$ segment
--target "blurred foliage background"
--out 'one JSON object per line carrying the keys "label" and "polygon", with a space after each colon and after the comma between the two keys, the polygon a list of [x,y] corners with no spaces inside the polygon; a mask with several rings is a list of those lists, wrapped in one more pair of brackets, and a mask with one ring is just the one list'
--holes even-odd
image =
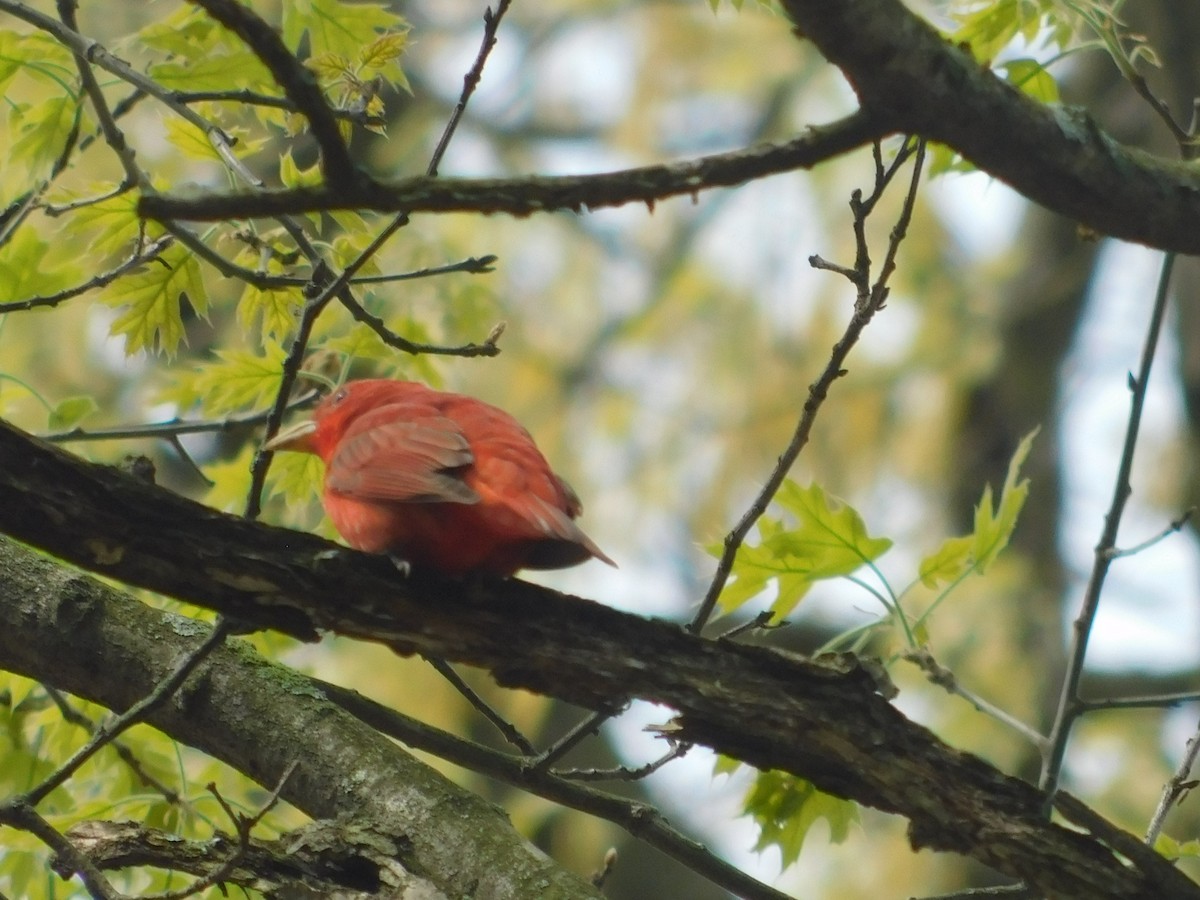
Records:
{"label": "blurred foliage background", "polygon": [[[318,328],[317,347],[353,356],[345,370],[412,378],[475,395],[513,412],[585,500],[584,527],[621,565],[536,575],[538,581],[632,611],[687,620],[706,589],[716,544],[746,508],[786,444],[808,390],[852,311],[849,283],[809,265],[810,254],[849,265],[854,253],[848,198],[874,177],[867,151],[819,167],[646,207],[519,218],[420,214],[375,256],[368,274],[405,272],[495,254],[495,270],[373,285],[359,299],[406,338],[450,344],[479,341],[506,322],[496,359],[398,355],[332,307]],[[963,583],[929,623],[929,646],[965,685],[1037,728],[1046,729],[1057,697],[1066,639],[1116,466],[1127,392],[1156,277],[1153,254],[1096,240],[941,157],[942,172],[922,190],[888,305],[868,330],[792,474],[852,503],[873,533],[895,542],[877,565],[900,588],[946,537],[967,531],[985,482],[999,489],[1022,435],[1042,426],[1025,469],[1031,490],[1010,550],[984,578]],[[786,138],[855,108],[848,86],[768,5],[717,6],[694,0],[565,0],[552,4],[515,3],[441,170],[442,176],[589,173],[707,154]],[[222,419],[268,407],[302,299],[299,290],[248,290],[178,246],[124,278],[56,306],[0,316],[0,415],[37,435],[184,418]],[[909,851],[902,822],[866,811],[837,846],[816,825],[796,863],[782,870],[778,845],[753,853],[758,827],[738,816],[751,776],[713,775],[714,759],[698,750],[646,780],[616,788],[648,799],[719,852],[798,896],[850,898],[930,894],[994,880],[970,863]],[[251,4],[311,54],[355,55],[382,26],[407,37],[380,72],[383,127],[352,129],[352,154],[375,175],[391,178],[423,173],[480,42],[483,3],[454,0],[344,5],[329,28],[318,27],[327,2]],[[104,193],[122,174],[101,140],[79,150],[63,172],[52,171],[72,127],[89,136],[97,123],[78,95],[74,64],[63,46],[0,12],[5,108],[0,134],[10,162],[0,173],[0,208],[49,179],[38,200],[53,207]],[[1121,563],[1098,627],[1091,689],[1104,696],[1196,689],[1199,617],[1194,537],[1185,532]],[[1135,502],[1122,544],[1149,538],[1196,501],[1194,450],[1200,373],[1194,265],[1184,264],[1134,480]],[[208,28],[190,5],[162,0],[147,4],[82,3],[79,29],[164,85],[182,90],[273,89],[268,75],[229,34]],[[1196,719],[1195,710],[1115,712],[1088,717],[1070,745],[1066,785],[1127,829],[1141,831]],[[1031,17],[996,43],[997,59],[1055,59],[1037,86],[1088,108],[1116,138],[1170,155],[1169,138],[1089,33],[1053,5],[992,3],[996,15]],[[138,231],[131,193],[59,215],[40,207],[2,237],[3,305],[78,284],[126,260]],[[169,804],[104,755],[52,800],[59,817],[112,815],[201,830],[219,816],[198,786],[214,778],[249,806],[262,792],[145,729],[128,737],[146,767],[193,802]],[[725,896],[610,826],[456,769],[451,775],[506,807],[517,826],[569,868],[591,872],[611,844],[621,849],[609,897]],[[339,639],[314,647],[258,636],[262,649],[457,733],[498,741],[427,665]],[[144,439],[71,442],[71,450],[112,463],[131,453],[153,456],[161,483],[235,512],[243,508],[259,429],[236,427],[171,443]],[[904,712],[1005,770],[1036,779],[1037,753],[1023,738],[896,664]],[[157,187],[225,188],[231,181],[202,135],[154,102],[139,102],[120,120]],[[40,687],[6,678],[3,790],[29,785],[80,738]],[[316,162],[313,145],[283,111],[226,102],[195,105],[241,138],[238,155],[269,184],[298,180]],[[1147,71],[1155,89],[1178,110],[1200,93],[1189,6],[1150,0],[1126,11],[1161,63]],[[778,630],[758,638],[807,652],[883,611],[864,590],[844,581],[818,584]],[[314,491],[319,471],[309,460],[277,458],[267,518],[302,528],[322,528]],[[571,763],[640,765],[662,750],[640,727],[663,720],[664,711],[637,706]],[[281,231],[259,230],[253,244],[221,224],[200,232],[210,248],[246,267],[306,274]],[[0,889],[13,896],[66,896],[31,837],[5,830]],[[472,674],[471,683],[525,732],[548,740],[573,720],[571,711]],[[342,213],[307,223],[331,261],[345,264],[380,222]],[[871,222],[871,250],[881,257],[901,197],[893,190]],[[1180,841],[1196,835],[1196,806],[1184,804],[1167,828]],[[958,26],[943,3],[922,10],[948,31]],[[735,622],[769,605],[770,592],[732,615]],[[130,91],[111,77],[103,85],[114,103]],[[1058,60],[1056,37],[1081,51]]]}

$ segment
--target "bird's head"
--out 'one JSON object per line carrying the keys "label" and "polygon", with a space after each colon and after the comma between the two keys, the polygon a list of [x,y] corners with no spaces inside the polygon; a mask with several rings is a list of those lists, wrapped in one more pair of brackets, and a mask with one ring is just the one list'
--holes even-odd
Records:
{"label": "bird's head", "polygon": [[285,450],[314,453],[327,463],[335,451],[338,441],[357,417],[390,401],[394,401],[405,386],[422,387],[414,383],[383,379],[365,379],[345,383],[318,404],[311,417],[283,429],[262,446],[265,451]]}

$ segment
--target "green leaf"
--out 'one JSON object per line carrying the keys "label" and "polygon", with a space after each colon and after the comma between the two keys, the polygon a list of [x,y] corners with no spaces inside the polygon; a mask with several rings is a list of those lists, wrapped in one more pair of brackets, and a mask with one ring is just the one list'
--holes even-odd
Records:
{"label": "green leaf", "polygon": [[59,95],[33,106],[17,106],[12,108],[11,124],[17,136],[8,149],[6,157],[9,165],[19,165],[34,173],[42,173],[49,169],[62,153],[80,112],[80,107],[75,98],[69,95]]}
{"label": "green leaf", "polygon": [[240,513],[244,511],[251,484],[251,465],[256,449],[252,444],[247,443],[240,450],[237,456],[231,460],[207,464],[201,467],[205,475],[212,483],[204,499],[206,505],[230,513]]}
{"label": "green leaf", "polygon": [[785,868],[799,859],[804,841],[815,823],[823,818],[827,822],[832,843],[841,843],[848,835],[850,826],[858,820],[858,806],[852,802],[823,793],[807,781],[780,771],[759,772],[745,801],[744,810],[759,825],[760,834],[754,850],[761,851],[778,846]]}
{"label": "green leaf", "polygon": [[186,248],[176,245],[167,249],[158,259],[125,277],[115,281],[106,288],[101,296],[105,303],[122,309],[110,328],[113,335],[125,335],[127,354],[131,355],[140,351],[161,351],[171,356],[185,336],[181,308],[185,299],[200,316],[206,315],[208,304],[207,295],[198,263]]}
{"label": "green leaf", "polygon": [[778,534],[771,539],[771,544],[778,549],[810,561],[813,578],[828,578],[850,574],[862,565],[879,557],[893,545],[887,538],[871,538],[860,515],[853,508],[830,496],[816,483],[802,489],[789,479],[784,483],[776,497],[776,502],[797,517],[799,525],[792,531]]}
{"label": "green leaf", "polygon": [[1006,80],[1023,92],[1044,103],[1056,103],[1060,100],[1057,84],[1043,66],[1034,59],[1022,58],[1007,61],[997,66],[998,70],[1004,73]]}
{"label": "green leaf", "polygon": [[922,560],[919,569],[920,578],[927,587],[936,588],[939,584],[951,582],[971,572],[983,574],[1009,542],[1018,517],[1028,495],[1029,479],[1019,479],[1020,468],[1029,454],[1038,429],[1034,429],[1024,437],[1011,458],[998,505],[993,508],[993,493],[990,485],[986,486],[975,511],[973,532],[969,535],[947,539],[936,551]]}
{"label": "green leaf", "polygon": [[241,350],[216,351],[217,360],[201,365],[195,372],[185,390],[198,399],[205,414],[219,416],[245,411],[265,409],[271,405],[280,388],[285,351],[278,344],[264,343],[261,355]]}
{"label": "green leaf", "polygon": [[372,3],[356,3],[352,6],[335,0],[294,0],[283,5],[282,30],[285,43],[292,48],[298,47],[304,35],[308,34],[311,55],[316,56],[326,53],[340,54],[348,58],[355,58],[362,47],[370,45],[380,33],[406,30],[408,26],[405,20],[382,4]]}
{"label": "green leaf", "polygon": [[[105,255],[121,253],[127,254],[145,224],[137,214],[137,192],[130,191],[101,201],[81,206],[72,213],[71,224],[73,233],[85,240],[90,249]],[[98,195],[105,192],[110,185],[91,185],[91,195]],[[146,231],[152,237],[162,233],[158,226],[152,226]],[[78,195],[67,199],[78,199]]]}
{"label": "green leaf", "polygon": [[778,615],[785,615],[797,605],[816,581],[848,575],[880,556],[893,545],[887,538],[870,538],[861,516],[853,509],[827,494],[816,483],[804,488],[788,480],[776,495],[775,503],[795,519],[796,525],[788,526],[781,520],[764,515],[758,523],[759,544],[743,546],[735,562],[731,580],[721,596],[721,605],[727,611],[736,608],[772,585],[777,589],[777,596],[772,608]]}
{"label": "green leaf", "polygon": [[0,249],[0,284],[4,285],[5,300],[15,300],[50,294],[62,289],[77,278],[83,277],[76,266],[78,261],[41,238],[34,229],[21,228]]}
{"label": "green leaf", "polygon": [[48,427],[52,430],[65,430],[71,428],[100,408],[92,397],[87,395],[77,395],[65,399],[59,402],[50,413]]}
{"label": "green leaf", "polygon": [[1154,850],[1167,858],[1173,860],[1184,858],[1200,858],[1200,840],[1194,839],[1186,841],[1179,841],[1161,832],[1154,845]]}
{"label": "green leaf", "polygon": [[280,453],[275,456],[268,478],[268,489],[271,495],[282,497],[287,505],[292,509],[308,507],[321,496],[324,476],[324,465],[317,456],[309,453]]}
{"label": "green leaf", "polygon": [[278,340],[291,333],[296,326],[298,314],[304,302],[296,289],[274,289],[262,290],[248,284],[237,306],[237,316],[239,324],[245,333],[254,333],[258,328],[265,338]]}
{"label": "green leaf", "polygon": [[956,15],[960,25],[950,38],[954,43],[968,45],[975,58],[988,64],[1017,37],[1033,26],[1035,34],[1043,19],[1043,13],[1038,4],[1023,0],[993,0],[985,3],[959,4],[967,10]]}

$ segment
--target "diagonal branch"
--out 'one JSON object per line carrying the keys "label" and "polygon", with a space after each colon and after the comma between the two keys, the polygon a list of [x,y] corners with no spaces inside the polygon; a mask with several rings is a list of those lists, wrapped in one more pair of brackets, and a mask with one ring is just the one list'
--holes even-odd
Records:
{"label": "diagonal branch", "polygon": [[678,195],[696,196],[703,190],[737,185],[757,178],[816,165],[870,143],[884,134],[874,116],[858,113],[828,125],[812,127],[793,141],[672,163],[594,175],[483,179],[446,178],[426,176],[386,182],[366,181],[337,191],[327,186],[247,193],[207,193],[203,196],[186,197],[163,194],[142,196],[138,213],[154,219],[220,220],[341,209],[359,209],[383,212],[439,212],[468,211],[523,215],[552,211],[592,209],[638,202],[652,205],[659,200]]}
{"label": "diagonal branch", "polygon": [[1080,109],[1043,105],[1009,85],[897,0],[780,0],[804,40],[811,41],[825,58],[840,68],[856,93],[862,109],[879,117],[889,131],[910,132],[947,145],[981,169],[1003,181],[1034,202],[1077,221],[1102,234],[1186,253],[1200,251],[1200,234],[1194,227],[1200,216],[1200,174],[1194,168],[1118,144]]}
{"label": "diagonal branch", "polygon": [[[1063,794],[1057,804],[1084,832],[1044,820],[1039,790],[947,745],[884,700],[869,669],[850,656],[836,655],[817,663],[767,648],[701,639],[670,623],[641,618],[518,581],[466,583],[421,577],[399,578],[390,560],[349,551],[313,536],[228,516],[101,466],[86,463],[0,423],[0,531],[84,568],[309,640],[321,629],[382,643],[403,654],[420,653],[488,668],[499,683],[552,695],[591,709],[606,709],[623,698],[636,697],[676,709],[679,741],[704,745],[761,768],[776,768],[802,776],[824,791],[908,817],[913,845],[964,853],[1052,895],[1200,898],[1200,888],[1146,847]],[[9,653],[21,652],[20,619],[0,631]],[[92,615],[86,605],[71,615]]]}
{"label": "diagonal branch", "polygon": [[[273,668],[247,648],[228,644],[214,649],[185,693],[149,713],[147,722],[177,739],[231,765],[263,785],[275,785],[298,759],[295,771],[284,783],[280,796],[317,820],[340,820],[328,836],[344,848],[362,841],[392,860],[387,873],[403,882],[393,882],[394,896],[442,898],[474,896],[510,900],[544,897],[554,900],[598,900],[599,895],[583,879],[560,868],[518,834],[501,811],[411,756],[388,738],[363,725],[279,667]],[[118,710],[128,706],[160,685],[181,657],[204,639],[205,624],[146,607],[129,596],[0,538],[0,668],[29,675],[37,674],[61,689]],[[0,803],[0,819],[12,814],[21,828],[35,827],[30,807]],[[76,854],[69,864],[77,871],[91,871],[90,863]],[[369,862],[365,853],[356,853],[363,866]]]}
{"label": "diagonal branch", "polygon": [[[1078,221],[1098,233],[1184,253],[1200,253],[1200,172],[1184,163],[1158,158],[1115,142],[1080,110],[1042,105],[1013,88],[946,39],[897,0],[784,0],[783,4],[802,35],[843,72],[858,95],[861,109],[850,117],[793,142],[803,145],[812,138],[820,149],[809,147],[782,165],[725,169],[719,173],[700,168],[675,179],[668,165],[612,173],[551,179],[444,180],[435,185],[427,178],[361,186],[351,193],[320,189],[186,198],[179,195],[145,197],[139,210],[148,217],[210,220],[345,208],[385,211],[439,212],[465,210],[519,215],[654,201],[813,165],[890,134],[909,133],[946,144],[981,169],[1043,206]],[[681,165],[698,167],[702,160]]]}

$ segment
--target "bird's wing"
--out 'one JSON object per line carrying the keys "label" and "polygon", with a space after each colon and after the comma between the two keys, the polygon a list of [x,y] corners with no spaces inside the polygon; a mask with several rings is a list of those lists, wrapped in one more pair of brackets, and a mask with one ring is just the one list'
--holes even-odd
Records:
{"label": "bird's wing", "polygon": [[462,472],[475,460],[468,441],[454,421],[436,414],[410,415],[385,406],[357,420],[343,438],[327,469],[326,488],[343,495],[362,499],[401,502],[442,502],[472,504],[480,502],[480,495],[462,480]]}
{"label": "bird's wing", "polygon": [[540,551],[536,551],[524,564],[531,568],[555,568],[581,561],[591,556],[615,565],[572,519],[581,512],[581,504],[571,487],[549,469],[541,455],[530,446],[521,445],[492,448],[477,461],[472,480],[486,506],[491,507],[490,518],[503,523],[511,534],[533,540],[550,542]]}

